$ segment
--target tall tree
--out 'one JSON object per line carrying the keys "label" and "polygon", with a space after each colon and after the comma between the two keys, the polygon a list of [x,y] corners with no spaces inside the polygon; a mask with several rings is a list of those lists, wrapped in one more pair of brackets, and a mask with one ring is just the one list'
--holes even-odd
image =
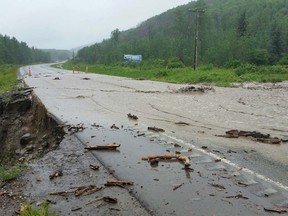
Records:
{"label": "tall tree", "polygon": [[281,33],[278,27],[274,24],[271,31],[271,42],[270,47],[271,63],[273,64],[280,60],[283,49],[282,44],[281,37]]}
{"label": "tall tree", "polygon": [[246,16],[246,12],[247,11],[243,12],[238,20],[237,33],[238,36],[241,37],[245,36],[247,34],[247,30],[248,22]]}

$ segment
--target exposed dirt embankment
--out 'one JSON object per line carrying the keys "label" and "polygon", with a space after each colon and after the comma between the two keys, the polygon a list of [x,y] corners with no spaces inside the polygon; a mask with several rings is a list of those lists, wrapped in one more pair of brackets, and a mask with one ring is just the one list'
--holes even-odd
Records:
{"label": "exposed dirt embankment", "polygon": [[63,130],[57,126],[57,122],[47,114],[47,110],[41,103],[37,97],[32,94],[32,89],[25,89],[20,91],[11,93],[7,93],[0,96],[0,163],[10,164],[18,160],[23,161],[27,161],[33,158],[40,156],[59,145],[64,135]]}

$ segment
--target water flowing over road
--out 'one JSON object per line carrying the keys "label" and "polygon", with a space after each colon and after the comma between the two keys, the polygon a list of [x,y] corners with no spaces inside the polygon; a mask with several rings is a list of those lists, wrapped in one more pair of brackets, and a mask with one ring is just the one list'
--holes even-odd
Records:
{"label": "water flowing over road", "polygon": [[[160,215],[270,215],[269,210],[288,210],[288,145],[286,141],[288,134],[288,82],[272,85],[261,85],[253,84],[236,88],[225,88],[195,85],[192,90],[183,85],[92,74],[77,73],[44,65],[30,66],[31,77],[29,75],[29,67],[20,68],[20,73],[25,79],[26,84],[34,88],[34,92],[46,107],[48,112],[64,124],[71,125],[84,124],[85,130],[74,134],[85,146],[100,144],[118,143],[122,146],[116,151],[93,151],[93,155],[116,179],[133,181],[134,185],[129,187],[129,191],[151,214]],[[231,129],[260,132],[283,140],[280,144],[269,144],[248,137],[230,138],[222,137]],[[148,162],[140,158],[152,155],[169,155],[171,154],[182,155],[190,157],[192,165],[188,168],[178,161],[171,160]],[[137,120],[127,117],[129,113],[138,117]],[[148,129],[154,128],[163,129],[160,133]]]}

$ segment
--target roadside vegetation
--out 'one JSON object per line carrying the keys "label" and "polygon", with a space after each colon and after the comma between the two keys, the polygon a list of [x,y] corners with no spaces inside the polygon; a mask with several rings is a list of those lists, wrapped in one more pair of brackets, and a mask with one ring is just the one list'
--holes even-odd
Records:
{"label": "roadside vegetation", "polygon": [[17,65],[5,64],[1,65],[0,63],[0,94],[6,92],[6,91],[10,91],[14,89],[15,89],[17,82],[17,71],[18,67]]}
{"label": "roadside vegetation", "polygon": [[10,167],[5,166],[0,164],[0,180],[3,181],[10,181],[14,180],[19,177],[21,173],[24,169],[25,167],[19,164],[16,164]]}
{"label": "roadside vegetation", "polygon": [[[89,73],[93,73],[132,78],[137,79],[145,79],[165,82],[178,83],[210,83],[219,86],[227,87],[236,82],[240,83],[243,82],[271,82],[273,83],[288,80],[288,68],[280,65],[270,66],[258,66],[251,64],[243,64],[236,62],[230,64],[225,67],[221,68],[214,67],[213,65],[205,65],[201,66],[194,71],[192,67],[185,67],[180,61],[172,60],[174,61],[155,60],[153,61],[148,61],[137,64],[123,65],[125,64],[105,65],[101,64],[91,65],[87,65],[89,69]],[[84,72],[86,69],[86,64],[82,63],[74,63],[71,61],[62,65],[66,69],[73,70],[73,66],[76,73],[79,67],[79,70]]]}
{"label": "roadside vegetation", "polygon": [[46,201],[44,201],[38,205],[41,207],[37,208],[33,208],[31,204],[29,203],[27,203],[24,205],[20,214],[22,216],[56,216],[56,213],[50,213],[49,210],[49,206],[50,202]]}

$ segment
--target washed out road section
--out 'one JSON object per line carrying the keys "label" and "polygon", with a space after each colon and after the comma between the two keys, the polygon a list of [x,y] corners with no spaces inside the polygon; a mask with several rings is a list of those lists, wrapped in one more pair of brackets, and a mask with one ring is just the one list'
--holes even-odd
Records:
{"label": "washed out road section", "polygon": [[[39,97],[50,113],[66,124],[75,124],[84,123],[86,129],[75,134],[82,142],[84,146],[107,143],[121,143],[119,150],[114,152],[100,151],[92,152],[114,176],[122,180],[131,180],[135,183],[130,192],[148,209],[158,215],[188,215],[192,212],[196,215],[246,215],[269,214],[263,209],[276,207],[287,208],[287,145],[283,144],[276,146],[257,142],[246,139],[228,139],[215,136],[221,134],[230,129],[255,130],[281,137],[287,135],[287,82],[280,87],[272,90],[244,88],[216,88],[205,93],[176,93],[184,85],[180,85],[91,74],[75,74],[71,72],[42,66],[31,66],[32,76],[25,79],[26,84],[34,88],[35,94]],[[184,165],[176,161],[160,161],[156,166],[152,166],[146,161],[140,159],[146,155],[170,154],[180,153],[191,157],[192,164],[190,169],[184,169]],[[148,126],[163,128],[166,132],[158,133],[147,130]],[[139,119],[137,121],[127,118],[128,112],[137,115]],[[27,72],[27,68],[22,68],[22,76]],[[250,172],[240,169],[246,166]],[[114,123],[119,129],[111,127]],[[232,160],[237,166],[233,166]]]}

